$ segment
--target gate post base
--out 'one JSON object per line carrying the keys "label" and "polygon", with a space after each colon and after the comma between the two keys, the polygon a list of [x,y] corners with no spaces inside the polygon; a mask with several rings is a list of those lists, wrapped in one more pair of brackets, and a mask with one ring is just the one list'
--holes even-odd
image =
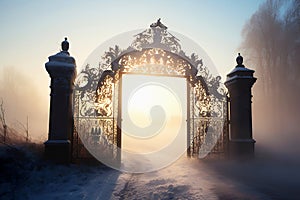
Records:
{"label": "gate post base", "polygon": [[256,141],[253,139],[238,139],[234,140],[230,140],[229,143],[229,157],[232,158],[250,159],[253,159],[255,154],[254,153],[254,149],[255,149],[254,145]]}
{"label": "gate post base", "polygon": [[52,162],[63,164],[67,164],[71,162],[71,145],[70,140],[49,140],[44,143],[45,147],[45,157],[49,160],[54,161]]}

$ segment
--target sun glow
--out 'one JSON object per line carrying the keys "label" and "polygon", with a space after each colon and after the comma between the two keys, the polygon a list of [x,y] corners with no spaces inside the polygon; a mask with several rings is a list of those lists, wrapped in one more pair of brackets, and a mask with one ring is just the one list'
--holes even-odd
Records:
{"label": "sun glow", "polygon": [[[185,135],[182,137],[186,139],[186,81],[184,78],[175,78],[151,76],[129,75],[123,75],[122,80],[123,89],[122,92],[123,96],[122,97],[122,147],[124,151],[128,151],[134,153],[146,153],[158,151],[163,148],[175,139],[179,135]],[[181,146],[187,143],[181,141]]]}
{"label": "sun glow", "polygon": [[133,122],[142,127],[144,127],[151,124],[152,120],[150,114],[155,108],[159,108],[159,106],[164,107],[165,111],[170,112],[170,116],[171,115],[177,116],[175,115],[181,116],[181,106],[178,101],[174,96],[176,94],[173,94],[161,85],[154,82],[148,82],[138,87],[133,91],[132,91],[128,101],[128,105],[127,110],[128,108],[129,115]]}

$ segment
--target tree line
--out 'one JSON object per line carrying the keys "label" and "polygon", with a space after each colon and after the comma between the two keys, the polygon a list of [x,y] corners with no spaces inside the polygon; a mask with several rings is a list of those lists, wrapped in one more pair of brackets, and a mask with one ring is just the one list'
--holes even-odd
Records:
{"label": "tree line", "polygon": [[242,32],[242,39],[241,48],[248,66],[255,69],[255,76],[259,79],[254,87],[254,94],[259,108],[265,109],[264,118],[268,118],[278,125],[284,123],[287,125],[287,121],[294,121],[300,117],[299,113],[300,91],[300,4],[300,0],[266,0],[252,16],[244,26]]}

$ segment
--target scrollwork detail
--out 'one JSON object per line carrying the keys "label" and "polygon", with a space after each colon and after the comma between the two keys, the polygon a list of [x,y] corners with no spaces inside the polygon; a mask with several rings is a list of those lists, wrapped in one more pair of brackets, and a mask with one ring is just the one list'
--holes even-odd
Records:
{"label": "scrollwork detail", "polygon": [[[102,142],[109,143],[107,151],[113,149],[112,145],[117,143],[117,124],[120,117],[118,111],[118,93],[120,85],[119,81],[123,73],[132,73],[186,77],[192,93],[188,94],[192,105],[189,109],[192,123],[187,125],[195,132],[191,133],[190,140],[192,147],[192,152],[199,153],[199,148],[207,138],[215,136],[207,135],[209,127],[216,126],[216,130],[221,130],[223,125],[221,120],[213,121],[213,117],[220,119],[225,116],[224,105],[226,97],[226,90],[222,85],[220,76],[214,77],[210,72],[202,59],[197,54],[193,53],[188,57],[182,49],[179,39],[167,31],[167,28],[159,20],[141,33],[134,35],[135,39],[127,49],[122,49],[117,45],[109,48],[100,58],[97,66],[93,66],[86,64],[81,72],[77,77],[75,85],[74,106],[74,115],[77,121],[78,130],[85,141],[90,142],[97,140],[95,144]],[[100,130],[101,134],[94,134],[96,130]]]}

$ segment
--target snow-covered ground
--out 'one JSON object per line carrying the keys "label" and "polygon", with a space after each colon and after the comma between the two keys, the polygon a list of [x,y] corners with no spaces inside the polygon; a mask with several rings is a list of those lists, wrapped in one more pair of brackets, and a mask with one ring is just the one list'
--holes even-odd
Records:
{"label": "snow-covered ground", "polygon": [[170,166],[158,171],[149,173],[137,174],[122,173],[104,166],[94,165],[55,165],[44,161],[35,154],[22,150],[14,150],[1,147],[0,160],[1,179],[0,180],[0,199],[53,199],[57,200],[61,199],[65,200],[72,199],[96,199],[100,200],[113,199],[211,199],[300,199],[300,179],[299,166],[293,162],[284,161],[284,163],[274,159],[266,161],[263,157],[251,162],[238,162],[222,160],[204,160],[192,159],[184,157],[179,160]]}

